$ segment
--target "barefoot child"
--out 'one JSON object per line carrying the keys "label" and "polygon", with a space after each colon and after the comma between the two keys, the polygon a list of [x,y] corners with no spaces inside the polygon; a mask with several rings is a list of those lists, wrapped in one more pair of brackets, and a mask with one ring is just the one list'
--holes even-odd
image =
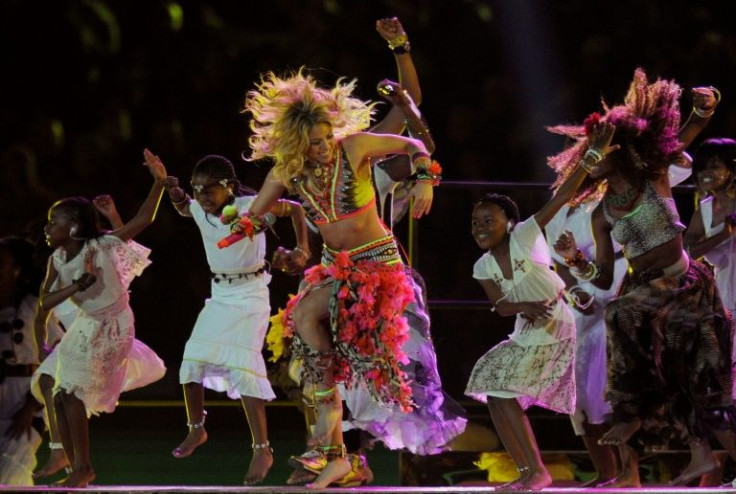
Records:
{"label": "barefoot child", "polygon": [[[574,356],[575,352],[575,318],[561,295],[566,285],[550,268],[551,258],[542,233],[543,228],[572,196],[585,177],[585,170],[580,166],[549,202],[534,215],[520,224],[517,205],[510,198],[495,194],[487,194],[475,205],[472,218],[472,233],[478,245],[487,252],[476,262],[473,275],[484,289],[496,312],[504,316],[516,315],[515,329],[508,339],[493,347],[475,364],[465,394],[481,401],[487,401],[492,420],[503,444],[517,465],[521,477],[510,485],[509,489],[538,490],[549,485],[552,479],[542,462],[535,438],[524,410],[534,404],[562,413],[573,413],[575,401]],[[602,125],[596,132],[597,140],[591,139],[591,147],[599,147],[605,152],[613,130]]]}
{"label": "barefoot child", "polygon": [[[66,487],[86,487],[95,477],[89,450],[89,415],[114,410],[124,383],[129,354],[134,338],[133,316],[128,301],[128,285],[148,264],[148,249],[128,241],[153,222],[163,190],[162,182],[167,173],[160,163],[146,163],[155,180],[152,189],[136,215],[121,228],[107,234],[100,233],[95,208],[91,201],[81,197],[70,197],[58,201],[50,208],[45,232],[48,244],[55,249],[49,261],[38,307],[44,316],[68,297],[79,307],[79,312],[57,348],[58,362],[55,377],[54,397],[57,421],[65,451],[72,467],[71,475],[61,483]],[[43,342],[45,334],[36,334],[37,342]],[[40,325],[38,333],[43,333],[44,325]]]}
{"label": "barefoot child", "polygon": [[[49,432],[49,456],[45,464],[33,473],[33,477],[37,479],[52,476],[63,469],[70,470],[70,465],[64,449],[54,410],[53,389],[55,385],[54,378],[58,361],[56,349],[45,345],[37,349],[42,363],[36,370],[31,380],[31,392],[38,402],[44,404],[46,424]],[[129,353],[123,392],[143,387],[159,380],[164,376],[166,368],[163,362],[150,347],[136,338]],[[118,212],[114,201],[111,196],[105,194],[95,197],[92,201],[98,213],[107,219],[114,231],[125,225]],[[80,310],[70,298],[53,308],[52,318],[63,328],[70,328]],[[45,314],[40,310],[33,324],[45,324]],[[54,285],[51,290],[55,290],[59,287]]]}
{"label": "barefoot child", "polygon": [[[195,166],[192,176],[193,201],[181,188],[176,177],[166,178],[167,192],[180,215],[193,218],[200,230],[212,275],[211,295],[200,314],[185,348],[180,374],[186,403],[189,432],[186,438],[172,453],[175,458],[189,457],[196,448],[208,439],[205,427],[204,388],[227,392],[229,398],[241,400],[251,430],[253,455],[244,483],[248,485],[260,483],[266,476],[274,460],[268,440],[265,401],[275,398],[267,374],[262,352],[270,315],[268,284],[271,278],[265,260],[266,242],[264,233],[253,232],[252,237],[239,240],[226,247],[218,247],[218,242],[230,233],[230,227],[219,219],[226,206],[245,213],[253,200],[248,190],[239,183],[232,164],[225,157],[213,155],[202,158]],[[286,254],[286,265],[299,260],[307,261],[307,234],[305,218],[300,205],[286,200],[279,200],[265,220],[272,223],[274,215],[292,217],[299,247]]]}

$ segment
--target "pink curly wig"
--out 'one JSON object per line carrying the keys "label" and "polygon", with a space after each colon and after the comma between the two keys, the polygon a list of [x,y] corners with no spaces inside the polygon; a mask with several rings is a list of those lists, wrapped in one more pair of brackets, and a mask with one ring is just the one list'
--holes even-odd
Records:
{"label": "pink curly wig", "polygon": [[[668,165],[676,160],[682,148],[678,137],[680,121],[679,98],[681,94],[681,87],[673,81],[658,79],[650,84],[644,70],[637,67],[623,104],[610,107],[602,100],[603,114],[599,120],[613,124],[616,128],[613,143],[620,145],[620,149],[611,154],[608,159],[613,159],[624,175],[638,182],[654,178],[667,170]],[[548,158],[548,165],[556,171],[558,176],[552,187],[554,191],[573,173],[587,148],[587,139],[585,126],[558,125],[547,129],[551,132],[564,135],[574,140],[574,144],[557,155]],[[594,180],[587,177],[570,203],[578,204],[590,199],[602,197],[606,189],[606,179]]]}

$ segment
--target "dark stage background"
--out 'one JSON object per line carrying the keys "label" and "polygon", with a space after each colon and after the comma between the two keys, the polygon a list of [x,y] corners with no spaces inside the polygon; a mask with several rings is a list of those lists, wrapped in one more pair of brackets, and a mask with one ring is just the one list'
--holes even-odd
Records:
{"label": "dark stage background", "polygon": [[[143,147],[150,147],[185,184],[197,159],[206,154],[224,154],[234,161],[242,182],[257,188],[269,166],[242,162],[239,154],[247,148],[248,121],[239,111],[245,93],[261,71],[295,69],[304,65],[327,84],[340,75],[359,78],[358,96],[376,100],[375,85],[381,78],[396,78],[393,57],[373,26],[380,17],[399,15],[410,38],[424,96],[422,109],[431,126],[447,181],[495,181],[550,182],[551,176],[544,159],[561,148],[563,140],[544,131],[545,125],[580,122],[598,107],[601,96],[612,103],[622,99],[636,65],[644,67],[651,75],[677,79],[685,89],[681,105],[686,116],[690,109],[689,87],[714,84],[724,95],[711,124],[699,138],[736,135],[736,38],[733,18],[724,12],[726,2],[628,0],[615,2],[502,0],[446,1],[221,1],[5,0],[0,3],[1,68],[0,115],[0,235],[37,232],[51,203],[64,196],[112,194],[124,219],[132,216],[151,185],[148,172],[141,166]],[[507,334],[514,322],[481,309],[441,304],[439,300],[483,300],[482,290],[471,277],[472,264],[481,254],[469,235],[472,200],[490,187],[440,186],[432,214],[419,223],[417,266],[426,279],[441,373],[448,391],[459,399],[475,359]],[[209,289],[208,271],[199,235],[192,221],[178,216],[165,198],[156,222],[137,239],[153,249],[153,265],[131,286],[138,336],[159,353],[170,368],[165,380],[128,395],[146,399],[180,399],[177,371],[184,345]],[[524,217],[534,212],[550,195],[543,187],[534,189],[502,190],[518,199]],[[297,280],[275,273],[271,286],[274,311],[296,288]],[[270,251],[281,243],[291,246],[288,222],[278,228],[281,238],[269,237]],[[692,213],[692,195],[685,191],[676,196],[685,220]],[[405,223],[398,230],[406,244]]]}

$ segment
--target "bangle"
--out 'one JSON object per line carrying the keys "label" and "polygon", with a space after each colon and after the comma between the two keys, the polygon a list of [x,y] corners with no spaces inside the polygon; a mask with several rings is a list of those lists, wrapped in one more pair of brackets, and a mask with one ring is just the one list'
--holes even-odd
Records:
{"label": "bangle", "polygon": [[600,270],[594,262],[588,261],[588,265],[583,271],[579,266],[575,265],[570,268],[570,272],[572,276],[579,280],[583,281],[588,282],[592,281],[596,279],[600,276]]}
{"label": "bangle", "polygon": [[589,308],[593,303],[595,298],[593,294],[589,294],[589,299],[585,304],[581,303],[580,298],[577,292],[582,292],[587,293],[583,288],[578,285],[573,285],[575,286],[568,288],[570,289],[565,290],[564,295],[569,304],[572,305],[580,311],[583,311]]}
{"label": "bangle", "polygon": [[709,110],[704,110],[696,107],[692,107],[692,112],[699,117],[705,119],[712,117],[712,116],[715,112],[715,107]]}
{"label": "bangle", "polygon": [[595,164],[601,161],[605,158],[606,154],[597,148],[590,147],[586,150],[583,159],[592,158]]}
{"label": "bangle", "polygon": [[293,252],[301,253],[304,257],[308,258],[311,256],[310,255],[306,250],[299,246],[297,246],[293,248],[292,251]]}
{"label": "bangle", "polygon": [[185,193],[184,197],[180,200],[176,201],[172,198],[171,199],[172,203],[174,206],[178,206],[182,205],[186,202],[188,202],[190,201],[190,197]]}
{"label": "bangle", "polygon": [[408,37],[404,31],[396,37],[388,41],[389,48],[396,54],[404,54],[410,51],[410,46],[409,42]]}

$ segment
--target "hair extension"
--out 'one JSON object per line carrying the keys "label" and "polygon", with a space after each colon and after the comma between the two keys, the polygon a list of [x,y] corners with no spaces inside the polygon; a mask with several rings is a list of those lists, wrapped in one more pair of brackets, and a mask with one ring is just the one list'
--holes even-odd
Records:
{"label": "hair extension", "polygon": [[[680,121],[679,99],[682,88],[673,81],[658,79],[650,84],[643,68],[637,68],[622,105],[610,107],[602,100],[603,114],[601,121],[613,124],[616,128],[613,142],[621,147],[609,156],[624,175],[638,182],[655,178],[665,172],[681,151],[681,144],[678,138]],[[555,191],[573,173],[588,146],[584,126],[558,125],[547,129],[552,132],[573,138],[575,143],[557,155],[548,158],[548,165],[556,171],[558,176],[552,187]],[[587,176],[572,203],[576,205],[593,196],[600,198],[605,193],[606,187],[605,179],[593,180]]]}

